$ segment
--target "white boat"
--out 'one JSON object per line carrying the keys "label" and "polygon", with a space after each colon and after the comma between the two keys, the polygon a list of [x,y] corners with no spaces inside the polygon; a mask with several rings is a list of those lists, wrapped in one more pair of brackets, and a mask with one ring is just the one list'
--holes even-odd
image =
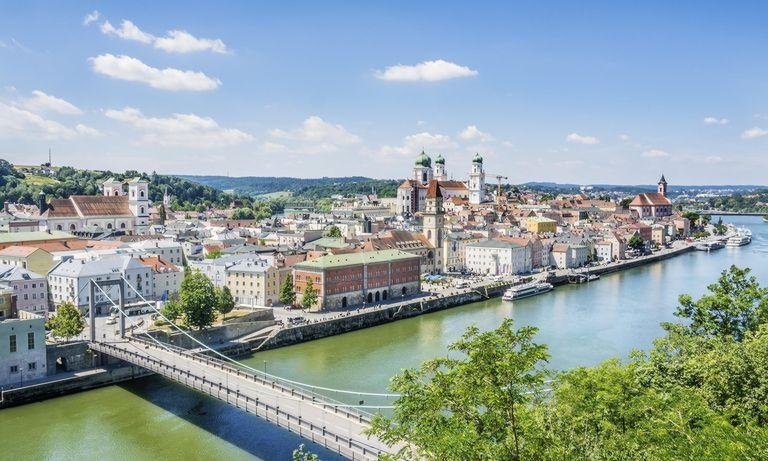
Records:
{"label": "white boat", "polygon": [[707,241],[699,243],[695,245],[695,249],[699,251],[710,251],[720,249],[725,247],[725,245],[722,241],[714,240],[712,241]]}
{"label": "white boat", "polygon": [[502,297],[503,301],[511,301],[541,294],[550,291],[555,287],[552,284],[544,282],[536,282],[517,286],[507,289]]}
{"label": "white boat", "polygon": [[738,247],[746,245],[751,243],[752,239],[751,232],[745,229],[739,229],[736,234],[728,238],[726,246],[731,247]]}

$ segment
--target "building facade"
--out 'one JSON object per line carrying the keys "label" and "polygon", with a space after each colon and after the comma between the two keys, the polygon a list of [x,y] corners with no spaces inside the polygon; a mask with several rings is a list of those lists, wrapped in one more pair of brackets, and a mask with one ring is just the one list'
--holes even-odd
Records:
{"label": "building facade", "polygon": [[523,246],[509,241],[499,240],[486,240],[466,246],[466,261],[467,269],[476,274],[499,275],[507,275],[527,273],[533,269],[532,256],[530,246]]}
{"label": "building facade", "polygon": [[318,300],[311,310],[339,310],[357,306],[371,305],[390,300],[396,300],[420,292],[420,257],[398,250],[383,250],[378,251],[351,253],[325,256],[309,261],[296,264],[293,271],[294,289],[299,302],[310,279],[318,294]]}

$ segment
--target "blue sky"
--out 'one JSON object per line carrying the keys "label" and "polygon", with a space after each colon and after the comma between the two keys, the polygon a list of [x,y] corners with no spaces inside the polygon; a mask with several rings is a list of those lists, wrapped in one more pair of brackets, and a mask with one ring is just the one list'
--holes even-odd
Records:
{"label": "blue sky", "polygon": [[94,168],[154,170],[164,173],[299,176],[361,175],[394,178],[407,176],[419,150],[445,155],[450,175],[463,179],[474,151],[484,154],[487,172],[505,174],[514,182],[541,180],[582,183],[653,183],[662,171],[673,184],[721,183],[765,184],[768,143],[768,27],[764,27],[768,4],[726,2],[561,2],[184,2],[42,2],[4,1],[0,7],[0,157],[19,163],[40,163],[52,147],[54,163]]}

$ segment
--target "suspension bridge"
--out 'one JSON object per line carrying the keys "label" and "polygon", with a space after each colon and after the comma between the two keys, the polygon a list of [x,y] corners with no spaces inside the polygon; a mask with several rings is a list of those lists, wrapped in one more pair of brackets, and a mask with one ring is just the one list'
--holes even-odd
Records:
{"label": "suspension bridge", "polygon": [[[221,353],[201,342],[166,318],[149,302],[123,277],[115,280],[91,281],[85,287],[90,287],[89,309],[90,349],[141,367],[253,414],[352,460],[375,460],[381,454],[393,452],[399,447],[389,447],[375,437],[364,433],[370,426],[371,412],[392,407],[388,405],[365,405],[365,399],[397,398],[397,394],[375,393],[320,387],[271,375],[251,367]],[[193,351],[164,343],[133,325],[126,334],[125,291],[126,287],[132,290],[161,317],[200,346]],[[118,334],[97,333],[95,297],[98,290],[120,315]],[[357,403],[348,403],[329,397],[329,393],[357,399]],[[104,289],[104,287],[118,287],[118,303]]]}

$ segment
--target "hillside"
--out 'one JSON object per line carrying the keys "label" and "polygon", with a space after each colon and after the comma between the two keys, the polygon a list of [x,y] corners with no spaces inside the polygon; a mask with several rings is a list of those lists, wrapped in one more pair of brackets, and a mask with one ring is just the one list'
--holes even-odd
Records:
{"label": "hillside", "polygon": [[344,195],[365,194],[370,193],[374,189],[380,197],[394,197],[398,181],[392,180],[380,180],[357,176],[351,177],[294,178],[290,177],[238,177],[216,176],[197,176],[183,175],[179,177],[222,190],[230,190],[238,194],[253,196],[267,196],[271,194],[290,193],[293,197],[316,199],[330,196],[336,194]]}
{"label": "hillside", "polygon": [[175,210],[189,210],[206,208],[210,206],[228,206],[233,197],[215,188],[174,176],[160,175],[153,173],[148,174],[136,171],[128,171],[121,173],[109,171],[81,170],[66,166],[53,168],[48,175],[45,168],[30,166],[13,166],[7,161],[0,158],[0,203],[4,201],[33,204],[41,190],[50,198],[65,198],[71,195],[95,195],[100,193],[102,182],[111,177],[121,180],[136,177],[141,177],[149,182],[149,196],[153,203],[161,203],[166,187],[172,198],[171,206]]}

